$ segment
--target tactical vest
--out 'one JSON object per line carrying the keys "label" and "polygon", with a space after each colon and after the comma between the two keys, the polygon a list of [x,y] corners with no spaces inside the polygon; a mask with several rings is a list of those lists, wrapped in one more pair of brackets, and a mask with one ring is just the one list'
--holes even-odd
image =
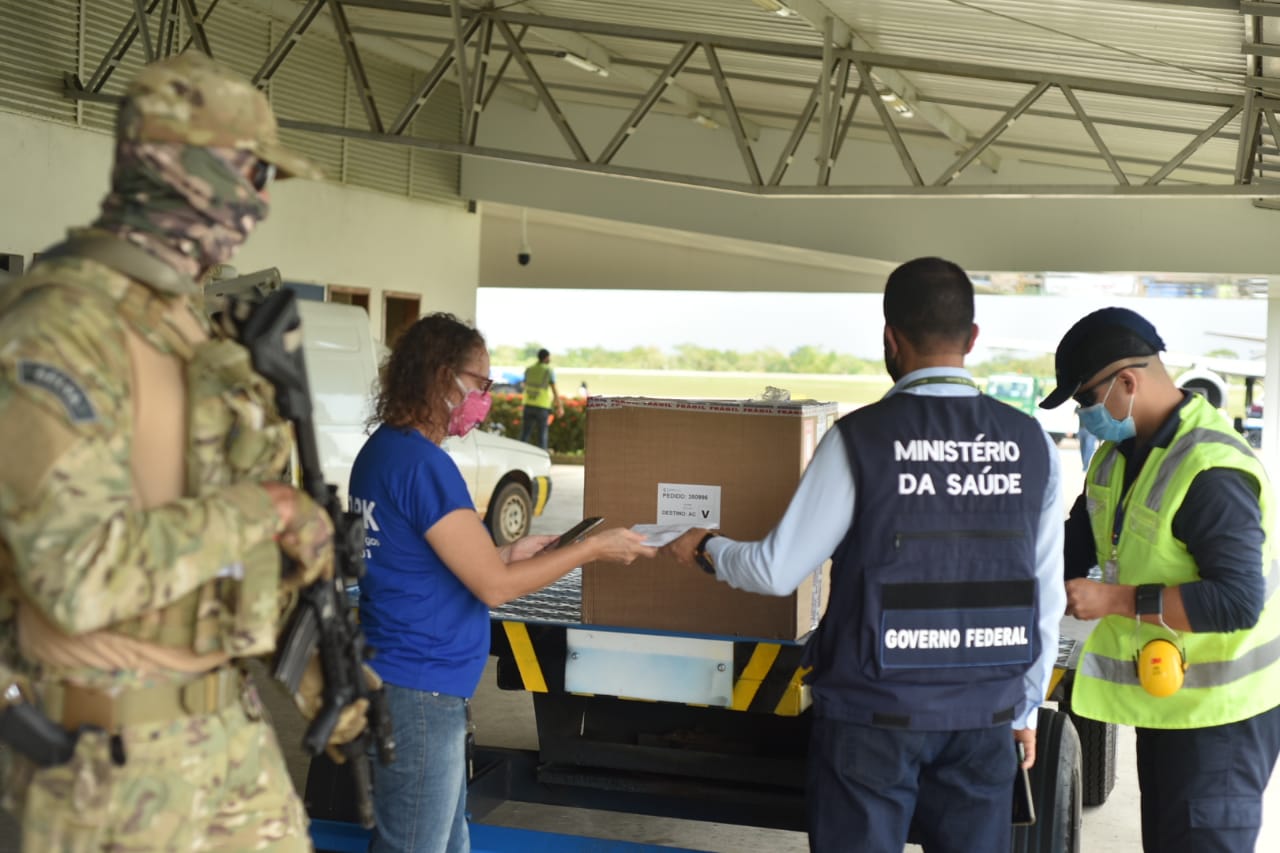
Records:
{"label": "tactical vest", "polygon": [[537,407],[551,409],[553,404],[553,398],[550,386],[552,382],[553,369],[544,363],[536,363],[525,370],[524,404]]}
{"label": "tactical vest", "polygon": [[[213,337],[207,341],[191,343],[165,318],[172,306],[171,298],[139,282],[176,276],[172,269],[127,242],[110,237],[64,243],[51,249],[30,274],[0,290],[0,311],[30,291],[48,287],[75,288],[101,302],[102,314],[118,319],[122,338],[125,325],[158,351],[181,359],[185,365],[188,437],[185,464],[185,497],[203,497],[236,482],[279,480],[288,463],[291,446],[289,427],[276,410],[271,384],[253,370],[246,350],[233,341]],[[110,631],[158,645],[189,649],[197,654],[223,651],[236,657],[266,652],[274,646],[279,555],[275,542],[265,541],[245,554],[242,563],[166,607],[111,625]],[[146,453],[146,448],[133,446],[132,453]]]}
{"label": "tactical vest", "polygon": [[[855,509],[848,533],[833,556],[830,601],[825,615],[806,652],[816,714],[862,724],[920,730],[960,730],[1009,724],[1025,693],[1023,676],[1040,654],[1035,547],[1050,466],[1046,436],[1034,420],[985,395],[941,397],[900,393],[844,417],[838,423],[855,482]],[[964,381],[950,376],[933,381]]]}
{"label": "tactical vest", "polygon": [[[1073,709],[1084,716],[1118,724],[1161,729],[1201,728],[1243,720],[1280,705],[1280,608],[1274,599],[1280,580],[1274,549],[1273,497],[1270,483],[1257,457],[1210,403],[1195,395],[1180,410],[1180,424],[1167,447],[1153,447],[1127,496],[1123,494],[1126,461],[1113,443],[1104,443],[1094,457],[1086,479],[1087,501],[1099,565],[1117,583],[1132,585],[1157,583],[1172,586],[1197,581],[1200,573],[1186,546],[1173,535],[1172,523],[1196,475],[1210,468],[1229,468],[1245,472],[1258,481],[1264,540],[1262,568],[1265,576],[1265,605],[1255,627],[1231,632],[1180,632],[1177,641],[1188,665],[1182,689],[1170,696],[1156,699],[1138,684],[1134,655],[1150,639],[1171,637],[1162,627],[1115,615],[1103,617],[1088,637],[1076,676],[1072,697]],[[1111,546],[1116,512],[1123,500],[1124,509],[1118,542]]]}

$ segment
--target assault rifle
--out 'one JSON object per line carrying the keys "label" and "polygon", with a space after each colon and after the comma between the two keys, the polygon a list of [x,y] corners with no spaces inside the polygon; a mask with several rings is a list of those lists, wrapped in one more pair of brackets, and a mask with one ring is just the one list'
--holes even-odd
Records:
{"label": "assault rifle", "polygon": [[335,486],[326,484],[321,470],[309,387],[303,355],[300,320],[294,292],[280,288],[254,304],[229,296],[226,315],[238,341],[248,349],[255,370],[275,386],[277,409],[294,427],[302,489],[329,513],[335,530],[335,578],[318,580],[304,589],[278,646],[273,676],[294,694],[313,654],[319,654],[324,678],[323,705],[306,730],[303,746],[312,757],[323,752],[343,710],[362,698],[368,699],[368,726],[360,737],[340,748],[352,772],[359,820],[366,828],[373,827],[372,782],[366,748],[371,738],[383,765],[395,760],[392,724],[383,689],[370,690],[364,674],[364,662],[371,654],[346,591],[346,583],[358,581],[363,575],[364,528],[361,515],[342,510]]}

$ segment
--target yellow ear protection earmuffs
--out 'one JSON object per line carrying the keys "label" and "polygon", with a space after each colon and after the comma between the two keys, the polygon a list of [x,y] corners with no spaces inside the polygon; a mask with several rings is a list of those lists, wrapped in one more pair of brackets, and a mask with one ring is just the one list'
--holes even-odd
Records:
{"label": "yellow ear protection earmuffs", "polygon": [[1135,646],[1144,615],[1155,615],[1163,628],[1174,638],[1152,638],[1134,653],[1136,673],[1140,684],[1147,693],[1158,698],[1164,698],[1177,692],[1182,687],[1187,667],[1184,649],[1177,641],[1179,635],[1164,622],[1162,615],[1162,599],[1164,587],[1158,584],[1137,586],[1136,605]]}

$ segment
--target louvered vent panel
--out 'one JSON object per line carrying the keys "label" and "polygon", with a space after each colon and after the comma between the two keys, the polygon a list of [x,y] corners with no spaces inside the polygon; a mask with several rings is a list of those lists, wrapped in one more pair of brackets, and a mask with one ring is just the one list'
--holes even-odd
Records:
{"label": "louvered vent panel", "polygon": [[[348,183],[404,196],[409,194],[409,149],[403,146],[349,139]],[[411,92],[411,75],[408,69],[378,57],[366,50],[361,52],[360,58],[372,90],[373,98],[384,126],[392,120]],[[347,127],[366,131],[370,129],[354,78],[347,70]],[[339,49],[339,61],[346,72],[345,57]]]}
{"label": "louvered vent panel", "polygon": [[[412,148],[413,168],[412,196],[444,203],[464,203],[459,194],[461,163],[461,156]],[[451,82],[444,82],[439,86],[416,116],[408,131],[415,136],[438,141],[458,142],[461,137],[461,123],[458,86]],[[415,88],[420,83],[421,75],[415,75],[414,82]]]}
{"label": "louvered vent panel", "polygon": [[[130,0],[101,0],[86,4],[85,59],[83,78],[86,85],[122,30],[133,27],[134,4]],[[110,72],[100,94],[118,97],[122,96],[129,83],[145,64],[146,58],[141,35],[135,37],[122,59]],[[85,102],[84,107],[84,127],[107,132],[113,132],[117,111],[116,105]],[[158,36],[160,14],[158,7],[148,19],[151,37],[154,43]],[[69,63],[67,67],[74,67],[74,63]]]}
{"label": "louvered vent panel", "polygon": [[[267,26],[267,17],[262,13],[229,4],[223,0],[203,25],[214,57],[221,62],[247,77],[252,77],[265,59],[273,45],[271,38],[282,30],[282,25],[273,22],[269,34]],[[183,20],[184,41],[191,35]],[[208,0],[197,5],[202,12],[207,8]]]}
{"label": "louvered vent panel", "polygon": [[[277,117],[340,127],[344,125],[345,64],[328,20],[322,16],[313,23],[275,74],[269,89]],[[282,141],[314,161],[331,181],[343,181],[342,140],[336,137],[313,133],[281,130]],[[273,21],[271,27],[273,45],[287,25]]]}
{"label": "louvered vent panel", "polygon": [[[111,65],[100,94],[117,99],[145,63],[146,55],[134,18],[134,0],[0,0],[0,109],[69,124],[77,122],[77,103],[63,95],[62,74],[77,70],[86,85],[122,33],[134,32],[129,48],[119,62]],[[459,157],[412,148],[285,129],[280,132],[284,142],[314,160],[328,178],[399,195],[458,204]],[[367,129],[367,121],[327,14],[319,17],[269,82],[268,92],[278,117],[325,126]],[[256,7],[231,0],[222,0],[203,24],[215,58],[247,76],[255,73],[288,25]],[[421,78],[422,71],[388,60],[365,48],[360,53],[384,124],[394,119]],[[427,138],[456,141],[460,134],[457,86],[446,82],[416,118],[409,133]],[[170,0],[146,0],[148,32],[157,53],[180,50],[191,38],[191,28],[174,6],[166,20],[162,7]],[[81,102],[82,127],[108,133],[113,131],[117,110],[114,103]],[[85,10],[83,45],[79,44],[81,5]]]}
{"label": "louvered vent panel", "polygon": [[0,67],[0,109],[50,120],[69,122],[75,121],[75,103],[62,96],[62,71],[76,68],[78,31],[78,4],[72,0],[49,0],[37,3],[26,0],[0,0]]}

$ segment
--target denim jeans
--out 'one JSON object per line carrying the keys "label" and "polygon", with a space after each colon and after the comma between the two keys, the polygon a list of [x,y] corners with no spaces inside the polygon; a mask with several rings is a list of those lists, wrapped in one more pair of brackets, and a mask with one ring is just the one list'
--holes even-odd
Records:
{"label": "denim jeans", "polygon": [[538,444],[543,450],[548,449],[550,409],[534,406],[525,406],[523,410],[520,440],[526,442],[533,436],[535,428],[538,432]]}
{"label": "denim jeans", "polygon": [[371,750],[376,826],[368,853],[469,853],[470,847],[466,817],[466,759],[467,699],[386,684],[387,704],[393,720],[397,760],[383,767]]}

